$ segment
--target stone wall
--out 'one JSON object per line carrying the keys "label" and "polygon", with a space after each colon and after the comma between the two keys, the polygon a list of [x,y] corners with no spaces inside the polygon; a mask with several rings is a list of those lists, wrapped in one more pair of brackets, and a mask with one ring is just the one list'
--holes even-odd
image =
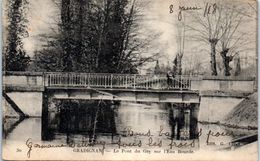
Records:
{"label": "stone wall", "polygon": [[192,90],[209,91],[230,91],[249,92],[253,92],[255,87],[254,80],[249,80],[251,79],[246,80],[242,80],[236,79],[238,80],[220,79],[205,79],[201,80],[195,80],[191,81],[191,88]]}
{"label": "stone wall", "polygon": [[[23,112],[31,117],[41,117],[42,113],[42,92],[9,92],[11,93],[7,93],[7,94],[16,104]],[[4,100],[3,99],[3,104],[5,105],[4,109],[9,108],[11,108],[11,106]],[[13,110],[5,110],[5,114],[8,116],[9,115],[13,116],[13,114],[9,112]]]}
{"label": "stone wall", "polygon": [[4,85],[19,86],[43,86],[43,77],[41,73],[33,74],[20,73],[16,72],[18,73],[13,73],[9,75],[4,75],[3,78],[3,83]]}
{"label": "stone wall", "polygon": [[219,121],[222,122],[229,112],[235,108],[243,99],[243,98],[222,97],[221,97],[201,97],[201,101],[199,109],[199,115],[198,120],[201,121],[211,122],[215,122]]}

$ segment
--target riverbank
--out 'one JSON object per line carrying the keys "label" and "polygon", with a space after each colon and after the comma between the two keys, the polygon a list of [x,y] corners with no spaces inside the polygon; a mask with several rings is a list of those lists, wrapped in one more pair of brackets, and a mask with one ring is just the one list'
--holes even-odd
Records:
{"label": "riverbank", "polygon": [[258,112],[257,107],[258,107],[257,100],[257,92],[255,92],[247,97],[241,102],[232,110],[230,111],[223,121],[224,122],[227,124],[231,124],[236,125],[249,127],[247,126],[256,127],[257,127],[257,116]]}
{"label": "riverbank", "polygon": [[238,124],[232,124],[224,122],[216,121],[218,122],[212,122],[202,121],[198,121],[200,124],[207,125],[209,124],[222,126],[224,127],[236,129],[251,130],[256,130],[259,128],[256,126],[249,126],[251,125],[246,126],[242,126]]}

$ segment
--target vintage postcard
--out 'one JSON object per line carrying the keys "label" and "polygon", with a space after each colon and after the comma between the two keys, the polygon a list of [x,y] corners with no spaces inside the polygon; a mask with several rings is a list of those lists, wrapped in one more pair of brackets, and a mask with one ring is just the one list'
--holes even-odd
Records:
{"label": "vintage postcard", "polygon": [[3,34],[2,99],[3,119],[2,158],[6,160],[146,160],[205,160],[242,161],[258,159],[258,121],[257,44],[257,2],[253,0],[4,0],[2,7],[3,15],[2,22]]}

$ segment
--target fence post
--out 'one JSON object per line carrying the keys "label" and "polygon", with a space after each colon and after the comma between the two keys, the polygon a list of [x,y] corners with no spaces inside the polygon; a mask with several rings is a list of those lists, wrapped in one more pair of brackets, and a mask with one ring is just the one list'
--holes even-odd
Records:
{"label": "fence post", "polygon": [[181,85],[180,89],[182,90],[183,82],[182,75],[180,75],[180,85]]}
{"label": "fence post", "polygon": [[113,88],[113,74],[111,74],[111,83],[110,87]]}
{"label": "fence post", "polygon": [[187,89],[191,90],[191,77],[189,77],[189,88]]}
{"label": "fence post", "polygon": [[90,87],[90,74],[89,72],[87,78],[88,76],[88,85],[87,83],[89,89]]}
{"label": "fence post", "polygon": [[87,83],[87,77],[84,73],[84,87],[86,87]]}
{"label": "fence post", "polygon": [[53,80],[53,74],[50,74],[50,83],[49,83],[51,87],[53,83],[52,84]]}
{"label": "fence post", "polygon": [[45,87],[45,73],[43,71],[42,82],[43,87]]}
{"label": "fence post", "polygon": [[66,86],[68,87],[70,83],[69,73],[65,74],[67,75],[67,81]]}
{"label": "fence post", "polygon": [[43,73],[43,84],[44,88],[45,86],[49,86],[49,74],[47,73]]}
{"label": "fence post", "polygon": [[126,74],[125,88],[127,88],[127,81],[128,83],[127,78],[128,78]]}
{"label": "fence post", "polygon": [[145,85],[146,89],[148,89],[148,85],[149,77],[146,77]]}
{"label": "fence post", "polygon": [[134,74],[134,90],[136,87],[136,74]]}
{"label": "fence post", "polygon": [[105,88],[106,88],[107,80],[107,76],[105,75],[104,77],[105,81],[104,79]]}

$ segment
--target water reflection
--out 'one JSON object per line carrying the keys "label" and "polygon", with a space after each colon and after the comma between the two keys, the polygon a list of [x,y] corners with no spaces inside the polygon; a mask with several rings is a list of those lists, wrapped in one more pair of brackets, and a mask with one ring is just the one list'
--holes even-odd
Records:
{"label": "water reflection", "polygon": [[[145,134],[149,131],[153,137],[153,138],[171,140],[189,140],[198,138],[198,130],[197,123],[198,109],[196,105],[190,104],[174,104],[170,103],[158,104],[143,104],[108,101],[95,101],[73,100],[53,100],[48,109],[48,115],[44,114],[43,116],[47,117],[47,124],[42,127],[42,140],[53,140],[60,135],[66,136],[67,142],[76,135],[81,135],[89,139],[89,141],[94,142],[98,139],[101,139],[108,136],[112,142],[114,142],[122,137],[127,137],[124,140],[130,139],[136,133],[141,134]],[[138,135],[138,139],[142,139],[142,135]],[[127,135],[130,131],[133,135]],[[161,132],[163,135],[159,136]],[[137,137],[133,138],[137,140]]]}
{"label": "water reflection", "polygon": [[171,106],[169,113],[170,116],[169,123],[171,126],[172,137],[176,139],[177,140],[196,139],[198,138],[198,128],[197,124],[198,116],[198,107],[194,104],[185,104],[181,103],[183,104],[170,104]]}
{"label": "water reflection", "polygon": [[4,128],[3,133],[3,137],[6,138],[7,138],[10,133],[12,133],[15,128],[25,119],[27,119],[22,117],[20,118],[7,118],[3,119]]}
{"label": "water reflection", "polygon": [[49,106],[48,113],[47,118],[48,116],[48,122],[47,126],[44,126],[43,131],[42,140],[51,140],[55,138],[55,134],[62,133],[67,135],[74,134],[80,134],[85,135],[89,137],[89,139],[95,139],[97,135],[101,134],[103,135],[112,134],[116,134],[115,114],[114,109],[116,103],[109,101],[86,101],[80,100],[82,101],[76,100],[54,100],[52,104]]}
{"label": "water reflection", "polygon": [[[206,124],[196,123],[197,127],[187,123],[189,119],[192,120],[194,116],[189,117],[187,118],[189,112],[194,113],[191,111],[187,112],[184,108],[179,111],[172,104],[164,105],[152,104],[150,105],[127,103],[122,102],[120,105],[112,102],[103,104],[99,111],[99,116],[96,120],[100,122],[96,124],[96,129],[93,136],[93,120],[96,119],[92,115],[99,110],[92,108],[95,108],[98,102],[92,102],[92,106],[84,107],[84,101],[80,103],[83,105],[78,106],[74,101],[75,110],[62,109],[66,106],[60,109],[67,111],[67,118],[69,115],[72,122],[64,120],[60,117],[61,110],[54,104],[61,105],[62,101],[57,101],[51,105],[49,109],[48,120],[49,120],[47,128],[42,128],[43,123],[42,122],[43,118],[32,118],[26,119],[19,123],[15,122],[20,119],[6,118],[4,120],[4,132],[6,135],[5,143],[12,141],[21,141],[23,142],[29,138],[40,144],[64,144],[72,141],[77,142],[90,139],[90,141],[105,141],[108,143],[107,148],[112,147],[108,144],[117,142],[121,135],[121,142],[132,142],[142,140],[143,142],[148,141],[148,138],[144,136],[126,136],[126,129],[141,133],[142,132],[147,133],[150,128],[150,130],[154,141],[163,140],[164,146],[172,140],[177,141],[178,137],[183,140],[187,135],[187,131],[192,132],[191,128],[198,129],[202,129],[202,134],[196,142],[200,149],[219,148],[224,146],[220,146],[221,142],[227,143],[234,139],[256,133],[256,130],[251,130],[228,128],[227,127],[214,124]],[[206,145],[207,133],[210,130],[214,132],[226,133],[231,131],[235,134],[234,136],[216,137],[210,137],[210,141],[216,143],[217,147]],[[162,133],[170,133],[166,136],[164,135],[157,137],[161,127]],[[85,107],[85,109],[77,114],[76,104],[79,109]],[[186,120],[186,123],[179,123],[178,120]],[[178,112],[181,113],[180,117],[176,117]],[[190,139],[194,139],[190,133]],[[83,117],[87,115],[89,119]],[[79,119],[75,118],[78,114]],[[62,121],[66,121],[66,123],[61,123]],[[182,135],[182,133],[186,133],[186,135]],[[83,121],[80,117],[82,115]],[[7,130],[11,128],[13,130]],[[183,110],[184,113],[180,112]]]}
{"label": "water reflection", "polygon": [[[210,137],[210,141],[215,143],[218,147],[222,142],[227,143],[234,139],[256,133],[255,130],[236,129],[214,124],[199,124],[197,120],[199,108],[194,104],[172,104],[168,103],[160,104],[148,104],[106,101],[63,100],[53,100],[49,105],[47,116],[40,118],[32,118],[21,120],[12,118],[4,119],[4,134],[7,141],[23,141],[30,138],[39,143],[64,144],[73,142],[78,143],[84,140],[93,143],[101,141],[108,143],[107,146],[112,148],[117,146],[118,141],[126,143],[137,143],[141,141],[143,144],[142,148],[147,148],[147,143],[149,140],[148,134],[152,136],[153,142],[158,142],[162,141],[164,145],[161,147],[168,148],[166,147],[172,140],[176,143],[195,140],[198,147],[208,149],[215,146],[206,145],[207,135],[207,131],[230,133],[230,131],[234,133],[234,136],[217,137]],[[202,128],[202,135],[198,137],[198,133]],[[146,136],[141,134],[147,134]]]}

